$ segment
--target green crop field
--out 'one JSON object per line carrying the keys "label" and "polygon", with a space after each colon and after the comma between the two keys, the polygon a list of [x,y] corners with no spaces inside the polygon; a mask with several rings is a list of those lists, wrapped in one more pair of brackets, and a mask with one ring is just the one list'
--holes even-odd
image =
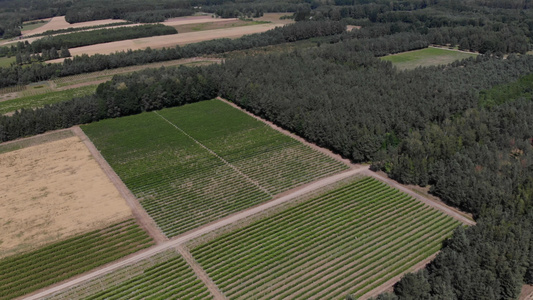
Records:
{"label": "green crop field", "polygon": [[[83,129],[130,190],[140,199],[142,205],[168,237],[174,236],[225,216],[268,200],[276,194],[297,186],[346,169],[345,165],[282,134],[265,124],[219,100],[211,100],[165,110],[116,119],[107,120],[83,126]],[[204,144],[207,149],[194,141]]]}
{"label": "green crop field", "polygon": [[229,299],[343,299],[348,293],[358,297],[408,269],[439,250],[443,240],[450,236],[459,223],[450,217],[372,178],[365,177],[289,208],[239,229],[225,234],[192,249],[193,256]]}
{"label": "green crop field", "polygon": [[172,249],[164,252],[162,252],[133,264],[122,267],[114,271],[45,298],[46,300],[57,299],[154,299],[213,299],[206,287],[196,276],[192,270],[176,250]]}
{"label": "green crop field", "polygon": [[16,57],[12,56],[14,57],[0,57],[0,67],[7,67],[11,66],[12,63],[16,62]]}
{"label": "green crop field", "polygon": [[149,246],[153,245],[152,239],[131,219],[100,230],[94,231],[52,244],[31,252],[7,257],[0,260],[0,299],[9,299],[21,296],[105,264]]}
{"label": "green crop field", "polygon": [[90,296],[84,297],[85,300],[94,299],[212,299],[211,295],[204,284],[197,278],[190,267],[181,256],[177,255],[167,260],[145,269],[141,274],[110,286],[106,289]]}
{"label": "green crop field", "polygon": [[50,91],[46,93],[29,96],[22,97],[4,101],[0,102],[0,115],[10,112],[16,111],[22,109],[29,109],[42,107],[45,105],[47,105],[70,100],[75,97],[80,97],[88,95],[94,93],[96,89],[96,85],[95,85],[60,91],[54,92]]}
{"label": "green crop field", "polygon": [[473,53],[468,53],[445,49],[429,47],[431,48],[428,48],[386,56],[381,58],[382,60],[391,61],[399,70],[415,69],[416,67],[420,67],[442,65],[448,64],[454,62],[454,61],[477,56]]}

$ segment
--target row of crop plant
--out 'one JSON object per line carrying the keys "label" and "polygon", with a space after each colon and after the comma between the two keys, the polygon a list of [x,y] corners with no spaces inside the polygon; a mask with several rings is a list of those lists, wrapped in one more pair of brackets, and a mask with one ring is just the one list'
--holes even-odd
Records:
{"label": "row of crop plant", "polygon": [[[90,124],[82,128],[128,187],[140,201],[148,213],[167,236],[172,237],[212,221],[271,199],[272,195],[319,178],[344,170],[347,166],[284,135],[242,112],[219,100],[212,100],[160,111]],[[204,149],[199,143],[211,150]]]}
{"label": "row of crop plant", "polygon": [[131,219],[102,229],[76,236],[44,247],[37,250],[22,254],[7,257],[0,260],[0,299],[7,299],[20,296],[87,271],[147,247],[153,245],[152,239]]}
{"label": "row of crop plant", "polygon": [[341,298],[349,294],[361,295],[388,280],[438,251],[442,243],[452,232],[459,222],[374,179],[366,177],[290,208],[268,218],[263,219],[243,228],[223,235],[192,250],[193,255],[228,298],[233,299],[251,298],[256,299],[322,299]]}

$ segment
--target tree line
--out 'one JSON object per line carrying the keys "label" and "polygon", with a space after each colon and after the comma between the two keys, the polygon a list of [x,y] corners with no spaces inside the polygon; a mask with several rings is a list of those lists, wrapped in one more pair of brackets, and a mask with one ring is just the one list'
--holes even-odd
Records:
{"label": "tree line", "polygon": [[340,22],[322,21],[318,22],[307,22],[292,24],[275,28],[263,33],[247,35],[237,39],[219,39],[170,48],[165,48],[156,50],[150,49],[118,52],[108,55],[96,55],[90,56],[86,55],[78,56],[66,60],[61,64],[34,64],[22,67],[17,65],[5,68],[0,68],[0,87],[10,86],[48,80],[54,77],[60,77],[128,66],[145,64],[155,62],[172,60],[226,52],[231,51],[278,44],[316,37],[339,34],[345,31],[345,26]]}

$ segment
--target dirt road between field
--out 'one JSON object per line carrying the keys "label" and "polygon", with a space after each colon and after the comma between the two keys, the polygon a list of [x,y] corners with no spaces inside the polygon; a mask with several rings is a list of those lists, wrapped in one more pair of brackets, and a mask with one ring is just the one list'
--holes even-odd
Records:
{"label": "dirt road between field", "polygon": [[210,232],[221,228],[262,212],[267,209],[274,207],[320,189],[324,187],[360,173],[368,169],[368,167],[359,166],[359,167],[321,179],[313,183],[307,185],[285,196],[279,197],[257,206],[242,211],[188,232],[177,237],[140,252],[128,258],[111,263],[104,267],[97,269],[86,274],[49,288],[46,288],[33,294],[28,295],[23,299],[36,300],[80,284],[88,280],[94,279],[128,265],[136,263],[151,256],[166,250],[182,245],[188,241],[199,237]]}
{"label": "dirt road between field", "polygon": [[132,194],[119,177],[103,157],[90,140],[81,129],[78,125],[72,128],[72,130],[82,141],[86,146],[96,161],[114,185],[131,209],[134,216],[144,230],[159,244],[169,240],[158,228],[153,220],[142,207],[136,197]]}
{"label": "dirt road between field", "polygon": [[196,275],[206,286],[214,298],[216,300],[222,300],[226,299],[223,294],[218,288],[208,275],[199,264],[198,264],[189,251],[181,245],[175,248],[178,251],[193,270]]}

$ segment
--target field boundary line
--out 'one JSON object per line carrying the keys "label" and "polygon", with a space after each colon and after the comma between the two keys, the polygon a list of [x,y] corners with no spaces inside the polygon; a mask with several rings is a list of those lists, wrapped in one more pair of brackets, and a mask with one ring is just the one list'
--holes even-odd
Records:
{"label": "field boundary line", "polygon": [[98,150],[79,126],[74,126],[71,131],[81,139],[101,168],[125,200],[132,211],[133,216],[141,226],[155,241],[158,244],[169,240],[156,225],[153,220],[142,207],[137,199],[126,186]]}
{"label": "field boundary line", "polygon": [[273,129],[302,143],[312,148],[312,149],[322,153],[338,161],[343,163],[351,168],[358,168],[360,165],[352,163],[349,159],[344,158],[328,149],[320,147],[313,143],[309,142],[303,138],[277,125],[272,122],[255,115],[242,108],[236,104],[228,100],[221,97],[217,97],[217,99],[231,106],[264,123],[269,126]]}
{"label": "field boundary line", "polygon": [[156,254],[183,244],[191,240],[213,231],[260,213],[265,210],[279,205],[323,188],[329,185],[363,172],[369,168],[360,166],[360,168],[348,170],[331,176],[320,179],[311,184],[292,193],[273,199],[258,206],[247,209],[211,223],[199,228],[190,231],[173,239],[169,240],[140,252],[128,258],[111,263],[110,265],[90,271],[76,278],[70,279],[51,287],[29,295],[23,296],[23,299],[32,300],[37,300],[74,286],[103,275],[107,274],[120,268],[140,261]]}
{"label": "field boundary line", "polygon": [[275,196],[268,191],[268,190],[263,187],[256,181],[252,179],[242,172],[236,167],[221,157],[215,152],[191,136],[186,132],[176,125],[161,115],[156,111],[154,111],[154,113],[171,125],[188,137],[191,139],[200,146],[216,157],[235,171],[243,177],[248,181],[257,187],[262,191],[264,192],[272,198]]}
{"label": "field boundary line", "polygon": [[476,222],[468,218],[462,214],[454,210],[443,203],[441,203],[423,196],[411,190],[391,179],[385,177],[379,174],[369,170],[366,170],[362,172],[365,175],[370,176],[376,179],[385,183],[390,186],[399,190],[422,202],[427,205],[436,209],[461,222],[466,225],[472,226],[477,224]]}
{"label": "field boundary line", "polygon": [[192,269],[199,280],[201,280],[213,296],[215,300],[225,300],[226,298],[218,288],[217,286],[212,280],[202,267],[198,264],[189,251],[180,245],[175,248],[181,255],[187,263]]}

